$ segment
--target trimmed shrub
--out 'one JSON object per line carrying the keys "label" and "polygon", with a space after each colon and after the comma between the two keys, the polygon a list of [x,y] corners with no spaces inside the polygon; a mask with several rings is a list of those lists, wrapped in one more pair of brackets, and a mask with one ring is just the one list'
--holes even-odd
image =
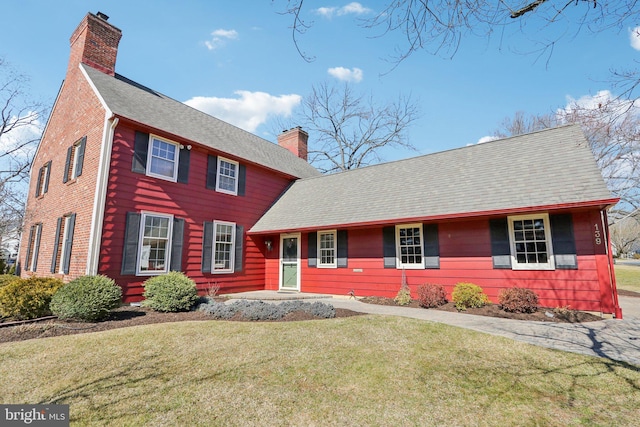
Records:
{"label": "trimmed shrub", "polygon": [[285,301],[281,303],[267,303],[263,301],[236,300],[229,304],[214,301],[198,306],[200,310],[216,319],[222,319],[227,320],[232,318],[237,314],[247,320],[257,321],[274,320],[280,319],[293,312],[300,311],[304,311],[321,318],[335,318],[335,309],[331,304],[327,304],[320,302],[309,303],[297,300],[293,301]]}
{"label": "trimmed shrub", "polygon": [[475,284],[463,282],[456,284],[452,293],[452,299],[455,305],[458,310],[465,310],[468,308],[479,308],[490,302],[487,295],[483,292],[482,288]]}
{"label": "trimmed shrub", "polygon": [[537,311],[538,307],[538,297],[536,293],[529,289],[515,287],[501,290],[498,297],[499,304],[501,309],[508,312],[521,313],[533,313]]}
{"label": "trimmed shrub", "polygon": [[403,284],[397,294],[394,300],[397,304],[402,306],[409,305],[411,302],[411,292],[409,287],[407,284]]}
{"label": "trimmed shrub", "polygon": [[50,306],[52,313],[62,319],[73,319],[93,322],[102,320],[107,316],[111,309],[116,308],[120,305],[122,292],[121,288],[116,284],[114,280],[102,275],[95,276],[83,276],[73,280],[60,288],[52,298]]}
{"label": "trimmed shrub", "polygon": [[51,315],[50,306],[50,302],[53,296],[58,289],[63,286],[62,280],[54,278],[44,278],[35,276],[27,279],[20,279],[11,281],[0,288],[0,316],[14,318],[18,320],[23,320],[36,318]]}
{"label": "trimmed shrub", "polygon": [[443,305],[447,303],[446,294],[443,286],[438,284],[434,284],[426,283],[418,287],[418,299],[420,307],[429,308],[434,308]]}
{"label": "trimmed shrub", "polygon": [[173,271],[167,274],[153,277],[146,280],[143,285],[145,290],[143,294],[145,299],[141,304],[156,311],[169,312],[188,311],[194,306],[198,299],[197,291],[195,282],[182,273]]}

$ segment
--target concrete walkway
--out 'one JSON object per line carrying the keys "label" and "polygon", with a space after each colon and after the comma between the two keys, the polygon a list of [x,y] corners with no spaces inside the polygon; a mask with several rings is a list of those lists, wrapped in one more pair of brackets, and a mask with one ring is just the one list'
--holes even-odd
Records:
{"label": "concrete walkway", "polygon": [[269,301],[300,299],[330,303],[335,307],[371,314],[399,316],[442,323],[508,338],[544,347],[594,356],[630,363],[640,367],[640,298],[628,297],[618,297],[623,311],[623,320],[609,319],[578,324],[528,321],[515,320],[415,308],[368,304],[341,296],[288,292],[266,291],[256,291],[237,294],[227,295],[233,298]]}

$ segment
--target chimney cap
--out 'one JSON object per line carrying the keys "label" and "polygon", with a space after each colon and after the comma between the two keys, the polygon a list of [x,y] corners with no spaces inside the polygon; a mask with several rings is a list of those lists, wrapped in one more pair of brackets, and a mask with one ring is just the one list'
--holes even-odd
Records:
{"label": "chimney cap", "polygon": [[104,20],[104,21],[108,21],[109,18],[110,17],[102,12],[98,11],[96,15],[98,17]]}

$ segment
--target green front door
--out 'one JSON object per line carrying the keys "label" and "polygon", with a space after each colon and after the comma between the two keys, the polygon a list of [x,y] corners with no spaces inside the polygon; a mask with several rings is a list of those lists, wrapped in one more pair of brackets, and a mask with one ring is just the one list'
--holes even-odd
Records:
{"label": "green front door", "polygon": [[300,288],[299,272],[300,256],[300,234],[287,234],[285,235],[281,235],[280,254],[280,263],[281,267],[280,276],[280,288],[288,290],[299,290]]}

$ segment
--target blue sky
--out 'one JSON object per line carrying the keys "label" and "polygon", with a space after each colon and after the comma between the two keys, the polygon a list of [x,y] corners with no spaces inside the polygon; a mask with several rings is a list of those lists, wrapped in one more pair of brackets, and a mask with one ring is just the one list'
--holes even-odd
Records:
{"label": "blue sky", "polygon": [[[362,1],[358,3],[340,0],[307,1],[301,17],[314,25],[298,39],[300,48],[315,60],[307,63],[298,53],[292,39],[292,16],[279,14],[286,8],[286,0],[216,1],[197,0],[169,1],[20,0],[3,3],[0,19],[0,55],[30,79],[31,96],[52,104],[63,79],[68,60],[70,35],[87,12],[103,12],[110,17],[109,22],[122,30],[116,69],[118,73],[181,101],[185,101],[274,142],[274,119],[290,114],[314,84],[350,79],[356,89],[372,96],[379,102],[394,101],[400,94],[409,95],[420,103],[421,117],[410,129],[409,138],[421,153],[431,153],[475,143],[493,132],[503,120],[518,111],[543,114],[565,107],[569,99],[589,98],[604,90],[610,90],[610,70],[633,67],[640,54],[631,44],[631,28],[620,27],[594,35],[585,32],[563,38],[550,57],[514,53],[532,48],[530,40],[517,31],[496,35],[491,39],[466,37],[452,59],[419,51],[394,68],[388,57],[403,40],[401,33],[380,36],[380,30],[368,30],[359,26],[359,19],[372,17],[383,9],[384,1]],[[382,155],[388,161],[416,154],[405,151],[389,150]]]}

